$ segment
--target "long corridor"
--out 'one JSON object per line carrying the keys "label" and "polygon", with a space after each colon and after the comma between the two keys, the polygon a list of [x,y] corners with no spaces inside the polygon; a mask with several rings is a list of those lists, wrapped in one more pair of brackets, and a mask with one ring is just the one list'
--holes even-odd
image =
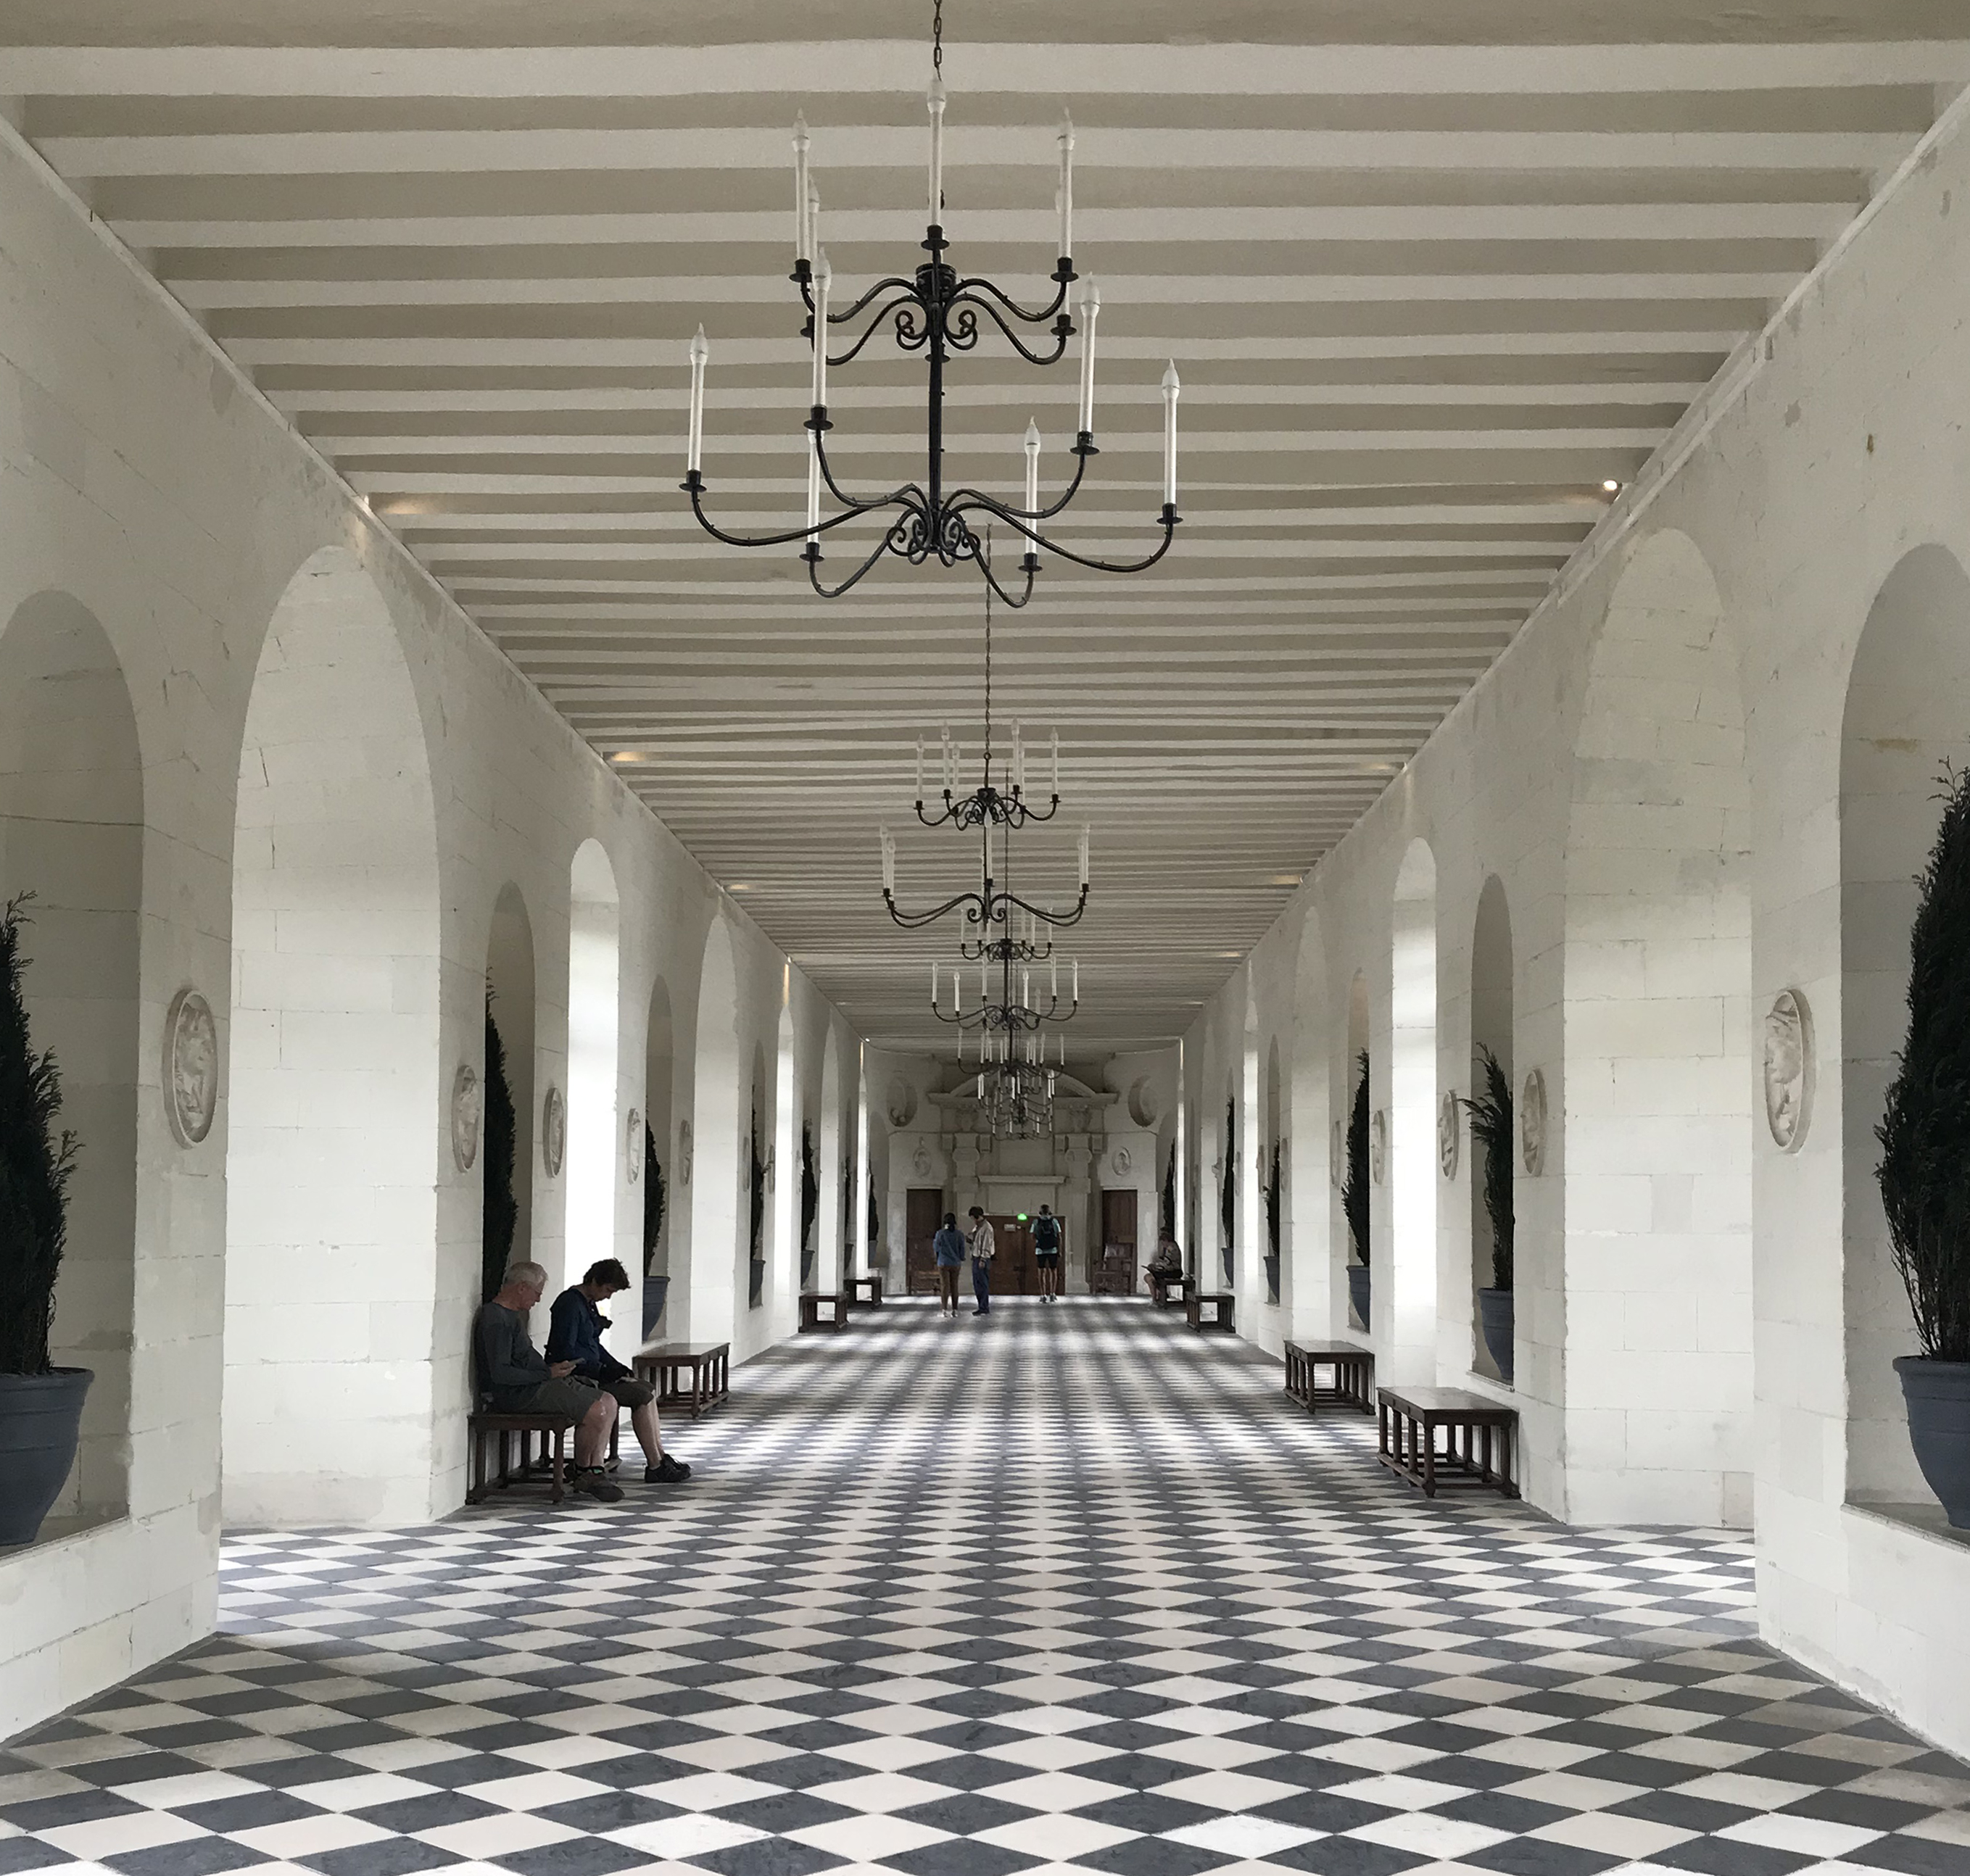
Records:
{"label": "long corridor", "polygon": [[292,1866],[328,1876],[496,1868],[525,1876],[603,1876],[637,1868],[764,1876],[876,1867],[911,1876],[1003,1876],[1071,1868],[1121,1876],[1478,1871],[1546,1876],[1653,1868],[1775,1876],[1798,1870],[1970,1872],[1970,1773],[1756,1641],[1746,1545],[1723,1533],[1569,1530],[1495,1498],[1427,1504],[1377,1467],[1367,1420],[1292,1407],[1273,1360],[1134,1303],[1003,1302],[983,1321],[896,1304],[745,1365],[727,1407],[670,1433],[698,1475],[683,1488],[631,1487],[619,1507],[519,1502],[411,1530],[232,1535],[226,1543],[219,1635],[17,1742],[0,1756],[0,1872],[80,1862],[142,1876]]}

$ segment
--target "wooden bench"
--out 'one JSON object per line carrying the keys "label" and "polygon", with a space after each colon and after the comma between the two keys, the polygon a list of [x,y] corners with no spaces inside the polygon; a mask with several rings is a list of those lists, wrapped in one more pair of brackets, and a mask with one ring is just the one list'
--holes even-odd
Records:
{"label": "wooden bench", "polygon": [[880,1308],[883,1302],[883,1278],[879,1274],[850,1277],[844,1279],[843,1293],[848,1307]]}
{"label": "wooden bench", "polygon": [[1215,1330],[1233,1334],[1234,1294],[1229,1291],[1203,1292],[1192,1289],[1185,1300],[1185,1319],[1189,1326],[1199,1331]]}
{"label": "wooden bench", "polygon": [[[1370,1415],[1376,1411],[1373,1390],[1373,1352],[1351,1342],[1301,1343],[1289,1341],[1285,1345],[1286,1394],[1312,1413],[1321,1405],[1347,1407]],[[1334,1371],[1333,1385],[1323,1388],[1318,1383],[1317,1369],[1330,1366]]]}
{"label": "wooden bench", "polygon": [[1379,1389],[1379,1462],[1433,1498],[1441,1486],[1496,1490],[1510,1499],[1520,1496],[1512,1473],[1517,1416],[1516,1410],[1463,1390],[1424,1387],[1385,1388]]}
{"label": "wooden bench", "polygon": [[800,1297],[799,1332],[840,1332],[848,1326],[849,1306],[847,1297],[840,1292],[803,1292]]}
{"label": "wooden bench", "polygon": [[[465,1501],[475,1504],[483,1502],[489,1490],[509,1490],[514,1484],[548,1484],[550,1503],[561,1501],[573,1462],[572,1434],[576,1422],[567,1415],[499,1411],[481,1407],[468,1416],[468,1485]],[[612,1468],[619,1462],[619,1413],[611,1422],[606,1463]],[[537,1459],[533,1452],[533,1438],[541,1436],[541,1449]],[[487,1463],[491,1452],[496,1446],[497,1468]],[[516,1462],[512,1443],[516,1436],[519,1443]]]}
{"label": "wooden bench", "polygon": [[1160,1310],[1170,1306],[1172,1291],[1178,1306],[1185,1306],[1197,1287],[1195,1277],[1182,1272],[1159,1271],[1152,1269],[1146,1273],[1152,1306]]}
{"label": "wooden bench", "polygon": [[636,1376],[652,1385],[659,1411],[667,1409],[688,1412],[693,1420],[729,1399],[729,1342],[697,1343],[669,1342],[647,1345],[632,1358]]}

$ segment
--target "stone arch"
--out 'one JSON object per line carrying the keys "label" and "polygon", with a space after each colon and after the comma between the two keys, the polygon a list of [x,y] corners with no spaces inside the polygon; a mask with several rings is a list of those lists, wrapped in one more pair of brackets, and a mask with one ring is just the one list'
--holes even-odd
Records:
{"label": "stone arch", "polygon": [[[1565,1056],[1557,1086],[1548,1086],[1549,1131],[1543,1170],[1565,1181],[1563,1282],[1534,1267],[1533,1305],[1562,1320],[1567,1415],[1565,1514],[1580,1521],[1747,1524],[1752,1459],[1749,796],[1737,652],[1712,571],[1689,537],[1670,529],[1648,536],[1629,553],[1593,645],[1573,768],[1565,870]],[[1519,1335],[1536,1391],[1549,1392],[1559,1368],[1548,1348]]]}
{"label": "stone arch", "polygon": [[1873,1133],[1906,1032],[1910,936],[1921,873],[1939,822],[1939,777],[1946,764],[1960,769],[1970,762],[1970,576],[1949,550],[1932,544],[1911,550],[1889,573],[1867,615],[1849,676],[1842,725],[1840,790],[1842,978],[1838,1025],[1842,1154],[1847,1496],[1856,1501],[1931,1504],[1935,1500],[1913,1458],[1894,1358],[1916,1349],[1907,1295],[1894,1266],[1874,1168],[1881,1154]]}
{"label": "stone arch", "polygon": [[819,1182],[818,1206],[815,1227],[813,1287],[820,1290],[840,1289],[842,1229],[842,1170],[846,1131],[843,1110],[844,1094],[840,1033],[837,1024],[830,1020],[824,1045],[818,1123],[816,1131],[817,1173]]}
{"label": "stone arch", "polygon": [[770,1247],[766,1288],[770,1331],[778,1336],[792,1310],[792,1298],[798,1283],[800,1177],[800,1107],[795,1024],[790,1002],[790,968],[783,966],[782,1005],[778,1025],[772,1124],[773,1184],[770,1196]]}
{"label": "stone arch", "polygon": [[730,929],[721,915],[713,919],[705,940],[700,975],[693,1070],[691,1161],[688,1266],[681,1271],[673,1256],[674,1310],[678,1278],[684,1277],[683,1309],[673,1318],[684,1337],[696,1340],[728,1339],[734,1326],[735,1271],[745,1256],[741,1213],[742,1116],[736,959]]}
{"label": "stone arch", "polygon": [[[501,888],[494,903],[489,930],[486,972],[489,1018],[499,1036],[513,1111],[512,1190],[516,1214],[509,1261],[530,1258],[534,1239],[535,1053],[538,998],[536,957],[532,918],[519,887],[509,881]],[[483,1190],[493,1170],[488,1154],[479,1167]]]}
{"label": "stone arch", "polygon": [[[1507,1087],[1514,1089],[1514,955],[1508,897],[1502,881],[1494,873],[1484,881],[1474,920],[1470,967],[1471,1089],[1474,1095],[1484,1085],[1481,1050],[1488,1049],[1500,1066]],[[1460,1313],[1471,1323],[1473,1370],[1495,1381],[1504,1378],[1477,1324],[1477,1290],[1495,1287],[1493,1232],[1485,1200],[1486,1183],[1479,1145],[1470,1135],[1468,1119],[1462,1123],[1468,1173],[1470,1232],[1469,1282],[1472,1296]]]}
{"label": "stone arch", "polygon": [[1438,1170],[1436,1143],[1438,995],[1435,860],[1429,844],[1419,837],[1409,842],[1398,870],[1392,907],[1390,1037],[1387,1128],[1390,1254],[1382,1264],[1390,1279],[1387,1366],[1393,1379],[1415,1384],[1434,1382],[1436,1367]]}
{"label": "stone arch", "polygon": [[73,1520],[96,1523],[126,1510],[132,1389],[139,1076],[140,947],[145,810],[144,777],[135,719],[119,660],[101,623],[70,595],[48,590],[24,600],[0,630],[0,903],[30,892],[23,986],[34,1047],[53,1051],[61,1074],[63,1104],[57,1125],[75,1131],[80,1147],[69,1188],[67,1244],[57,1287],[50,1349],[54,1365],[93,1370],[76,1462],[43,1530],[52,1537]]}
{"label": "stone arch", "polygon": [[[614,868],[600,842],[591,838],[581,842],[571,861],[567,995],[567,1102],[564,1203],[563,1283],[574,1284],[596,1261],[620,1255],[619,1232],[625,1160],[619,1143],[620,1014],[620,906]],[[626,1359],[636,1345],[637,1313],[618,1310],[608,1339],[617,1359]]]}
{"label": "stone arch", "polygon": [[223,1423],[225,1514],[233,1523],[408,1522],[431,1512],[433,1413],[455,1409],[452,1381],[440,1391],[432,1324],[438,1291],[437,1204],[439,1180],[453,1175],[440,1029],[440,920],[434,806],[422,718],[398,634],[382,596],[352,553],[330,547],[298,570],[278,602],[253,680],[242,740],[234,836]]}
{"label": "stone arch", "polygon": [[1302,927],[1295,962],[1292,1047],[1286,1090],[1291,1147],[1287,1173],[1292,1252],[1285,1290],[1297,1332],[1317,1339],[1329,1336],[1340,1316],[1336,1311],[1333,1207],[1330,1135],[1331,1047],[1328,1031],[1327,966],[1318,911],[1309,906]]}
{"label": "stone arch", "polygon": [[[660,972],[654,978],[648,999],[644,1028],[643,1151],[656,1164],[640,1171],[638,1201],[632,1207],[639,1226],[638,1247],[642,1258],[642,1329],[646,1339],[652,1335],[667,1305],[671,1272],[670,1256],[679,1199],[673,1130],[675,1039],[671,1005],[667,981]],[[662,1199],[663,1214],[652,1235],[646,1224],[658,1194]]]}

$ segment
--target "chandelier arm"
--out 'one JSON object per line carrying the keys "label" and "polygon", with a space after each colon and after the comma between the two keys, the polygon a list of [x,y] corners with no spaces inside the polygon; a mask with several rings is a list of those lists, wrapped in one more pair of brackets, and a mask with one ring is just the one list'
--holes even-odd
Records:
{"label": "chandelier arm", "polygon": [[[994,909],[1012,904],[1058,928],[1070,927],[1081,921],[1086,909],[1089,888],[1083,884],[1072,910],[1065,913],[1036,906],[1009,891],[994,891],[993,899]],[[976,899],[978,894],[968,895]]]}
{"label": "chandelier arm", "polygon": [[[919,297],[915,283],[901,276],[888,276],[873,283],[853,303],[837,313],[831,311],[827,322],[830,326],[851,323],[877,298],[885,293],[894,292],[914,300]],[[811,314],[814,308],[813,296],[808,281],[801,281],[802,298]],[[879,323],[882,317],[886,316],[887,309],[874,323]]]}
{"label": "chandelier arm", "polygon": [[[970,557],[974,560],[990,589],[1009,609],[1022,609],[1032,597],[1036,569],[1031,564],[1024,566],[1025,581],[1023,588],[1016,598],[997,579],[987,558],[974,551]],[[976,546],[976,537],[972,537],[974,549]]]}
{"label": "chandelier arm", "polygon": [[863,498],[846,492],[834,479],[825,448],[825,427],[819,429],[811,417],[804,427],[815,437],[815,448],[824,482],[836,498],[849,506],[852,515],[865,514],[886,507],[902,507],[905,514],[927,512],[927,500],[920,485],[912,480],[885,495]]}
{"label": "chandelier arm", "polygon": [[709,534],[724,544],[749,548],[784,544],[805,539],[811,534],[823,533],[891,503],[886,501],[849,508],[847,511],[819,521],[811,527],[803,524],[789,531],[762,537],[740,536],[727,533],[716,525],[704,513],[701,499],[705,488],[701,471],[692,470],[679,486],[690,494],[694,515]]}
{"label": "chandelier arm", "polygon": [[[1068,334],[1056,330],[1056,345],[1050,354],[1035,352],[1029,347],[993,303],[974,294],[960,292],[947,303],[946,310],[960,305],[982,312],[996,324],[1012,348],[1030,364],[1043,368],[1055,365],[1065,355]],[[968,349],[975,339],[969,333],[961,349]]]}
{"label": "chandelier arm", "polygon": [[1050,505],[1030,511],[1001,502],[983,490],[966,486],[951,492],[946,499],[946,506],[982,507],[1032,540],[1039,538],[1026,524],[1045,521],[1061,514],[1078,494],[1086,475],[1088,456],[1095,452],[1075,449],[1076,464],[1074,473],[1061,497]]}
{"label": "chandelier arm", "polygon": [[905,913],[898,907],[892,889],[884,888],[883,897],[894,922],[906,929],[917,929],[931,923],[964,906],[973,909],[967,910],[967,921],[975,925],[983,923],[978,909],[983,904],[981,895],[977,891],[963,891],[933,909],[917,914]]}
{"label": "chandelier arm", "polygon": [[1181,519],[1171,504],[1165,504],[1159,518],[1164,531],[1163,540],[1154,551],[1139,561],[1127,563],[1113,563],[1074,553],[1022,523],[1016,515],[988,497],[974,496],[959,505],[961,511],[980,508],[1003,518],[1021,531],[1037,547],[1093,570],[1115,574],[1132,574],[1145,571],[1156,564],[1169,551]]}
{"label": "chandelier arm", "polygon": [[980,292],[998,301],[1009,313],[1024,323],[1039,326],[1055,317],[1065,307],[1068,286],[1075,277],[1070,270],[1065,275],[1056,271],[1057,291],[1050,303],[1042,309],[1032,311],[1022,307],[992,281],[982,277],[964,278],[957,283],[953,297],[974,297]]}
{"label": "chandelier arm", "polygon": [[[852,362],[877,332],[899,309],[908,307],[922,309],[922,300],[912,292],[902,293],[881,307],[847,351],[838,356],[831,353],[828,362],[831,369],[844,366]],[[830,315],[829,325],[837,323],[835,316]]]}
{"label": "chandelier arm", "polygon": [[822,585],[818,570],[822,557],[816,547],[802,556],[808,566],[813,589],[821,597],[830,599],[841,596],[860,583],[883,556],[892,552],[904,555],[906,548],[899,543],[899,536],[907,539],[908,514],[888,526],[869,553],[845,579],[832,587]]}

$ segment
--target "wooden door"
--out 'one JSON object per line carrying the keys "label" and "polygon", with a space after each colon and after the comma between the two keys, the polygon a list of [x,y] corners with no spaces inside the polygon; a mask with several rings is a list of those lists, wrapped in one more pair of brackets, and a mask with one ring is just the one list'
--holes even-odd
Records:
{"label": "wooden door", "polygon": [[1091,1274],[1091,1286],[1096,1293],[1132,1295],[1137,1284],[1137,1193],[1130,1190],[1104,1190],[1102,1196],[1102,1241],[1099,1257]]}
{"label": "wooden door", "polygon": [[1023,1223],[1016,1216],[995,1215],[990,1219],[994,1228],[996,1253],[991,1271],[991,1287],[995,1293],[1007,1295],[1037,1294],[1039,1287],[1033,1238],[1029,1223]]}
{"label": "wooden door", "polygon": [[906,1289],[909,1293],[935,1293],[938,1289],[933,1239],[942,1222],[944,1209],[942,1189],[909,1188],[906,1202]]}

